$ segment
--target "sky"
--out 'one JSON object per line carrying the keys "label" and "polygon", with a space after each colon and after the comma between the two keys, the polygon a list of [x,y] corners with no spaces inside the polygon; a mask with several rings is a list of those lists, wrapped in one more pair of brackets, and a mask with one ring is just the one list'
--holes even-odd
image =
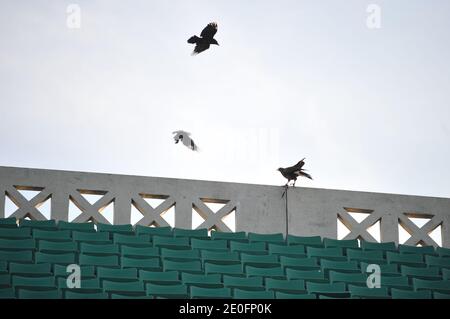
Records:
{"label": "sky", "polygon": [[[300,180],[297,186],[445,197],[450,197],[450,104],[450,2],[446,0],[422,1],[415,0],[375,1],[354,0],[290,1],[236,0],[206,1],[100,1],[0,0],[0,132],[1,138],[0,166],[40,168],[277,185],[286,183],[276,168],[290,166],[306,156],[306,166],[314,180]],[[215,37],[220,44],[196,56],[191,56],[193,47],[185,41],[212,21],[218,22],[218,31]],[[180,129],[190,132],[201,151],[193,152],[173,141],[172,132]],[[366,9],[373,3],[380,9],[379,28],[370,28],[367,22],[374,14]],[[74,11],[68,10],[70,3],[79,7],[80,28],[70,28]]]}

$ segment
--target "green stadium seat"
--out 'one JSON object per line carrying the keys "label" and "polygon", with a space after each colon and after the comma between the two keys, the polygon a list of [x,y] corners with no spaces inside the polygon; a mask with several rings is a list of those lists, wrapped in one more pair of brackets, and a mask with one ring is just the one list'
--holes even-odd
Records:
{"label": "green stadium seat", "polygon": [[[433,299],[450,299],[450,293],[443,293],[437,292],[433,292]],[[1,296],[1,292],[0,294]]]}
{"label": "green stadium seat", "polygon": [[372,263],[379,264],[383,264],[387,262],[385,261],[383,251],[371,250],[352,249],[348,249],[347,248],[346,253],[348,260],[350,260],[363,261],[372,264]]}
{"label": "green stadium seat", "polygon": [[[97,278],[81,278],[80,281],[80,287],[78,288],[72,288],[74,287],[69,288],[67,284],[67,278],[60,277],[58,278],[57,279],[57,285],[59,289],[64,290],[70,290],[74,291],[75,290],[81,292],[87,292],[94,293],[103,292],[103,288],[101,286],[100,280]],[[73,284],[72,280],[71,282],[70,280],[71,285]]]}
{"label": "green stadium seat", "polygon": [[267,254],[266,248],[266,244],[264,242],[246,243],[235,241],[230,241],[230,251],[234,251],[247,253],[262,254]]}
{"label": "green stadium seat", "polygon": [[321,259],[320,264],[321,264],[321,268],[322,270],[325,274],[327,276],[329,271],[332,270],[337,270],[341,272],[356,273],[360,272],[360,269],[357,262],[355,261],[337,261],[333,260]]}
{"label": "green stadium seat", "polygon": [[191,240],[191,245],[192,249],[203,250],[221,251],[225,251],[228,249],[227,246],[227,241],[225,240],[205,240],[193,238]]}
{"label": "green stadium seat", "polygon": [[275,295],[273,291],[258,290],[258,291],[254,290],[248,291],[250,290],[244,290],[235,288],[234,290],[233,288],[233,298],[238,299],[275,299]]}
{"label": "green stadium seat", "polygon": [[218,264],[207,262],[204,263],[205,270],[205,274],[223,274],[240,275],[244,275],[243,271],[242,264]]}
{"label": "green stadium seat", "polygon": [[442,275],[444,280],[450,280],[450,269],[442,269]]}
{"label": "green stadium seat", "polygon": [[173,236],[173,232],[171,227],[153,227],[138,225],[137,224],[135,228],[135,232],[138,236],[141,235],[146,234],[152,236],[162,236],[171,237]]}
{"label": "green stadium seat", "polygon": [[191,229],[173,228],[173,233],[174,237],[179,237],[198,238],[209,238],[208,233],[208,229],[204,228],[200,229],[195,229],[193,230]]}
{"label": "green stadium seat", "polygon": [[442,268],[450,268],[450,258],[448,257],[442,257],[426,255],[425,258],[425,262],[428,267],[435,266]]}
{"label": "green stadium seat", "polygon": [[185,272],[181,273],[181,282],[185,285],[189,287],[192,286],[208,288],[219,288],[223,287],[221,277],[223,277],[219,274],[201,274],[183,273]]}
{"label": "green stadium seat", "polygon": [[15,296],[13,288],[7,287],[3,288],[0,288],[0,299],[15,299]]}
{"label": "green stadium seat", "polygon": [[247,290],[264,290],[263,279],[262,277],[241,277],[237,276],[223,275],[223,286],[229,288],[237,288]]}
{"label": "green stadium seat", "polygon": [[325,283],[329,280],[325,278],[325,274],[323,272],[314,270],[299,270],[288,268],[286,268],[286,276],[288,280],[300,279],[305,281],[314,282]]}
{"label": "green stadium seat", "polygon": [[71,231],[67,230],[49,230],[37,229],[33,229],[32,231],[32,235],[35,240],[39,240],[60,241],[70,241],[72,240],[71,235]]}
{"label": "green stadium seat", "polygon": [[142,282],[148,283],[146,282],[157,284],[175,284],[179,283],[179,275],[178,271],[155,271],[139,270],[139,280],[144,281]]}
{"label": "green stadium seat", "polygon": [[342,282],[346,284],[365,286],[367,285],[367,280],[368,276],[367,274],[359,273],[350,273],[335,271],[330,271],[329,274],[330,283]]}
{"label": "green stadium seat", "polygon": [[348,285],[348,290],[350,293],[352,298],[374,299],[390,299],[390,295],[388,293],[388,289],[385,287],[375,288],[371,288],[353,285]]}
{"label": "green stadium seat", "polygon": [[357,248],[359,247],[358,240],[356,239],[344,240],[340,240],[328,238],[324,238],[323,241],[325,248],[337,247],[346,248]]}
{"label": "green stadium seat", "polygon": [[273,278],[285,278],[286,276],[283,267],[279,266],[280,267],[261,267],[247,266],[245,268],[247,276],[251,277],[252,276],[268,277]]}
{"label": "green stadium seat", "polygon": [[436,252],[439,256],[444,257],[449,257],[450,255],[450,248],[437,247],[436,250]]}
{"label": "green stadium seat", "polygon": [[63,221],[59,221],[57,224],[57,228],[60,230],[65,230],[85,232],[95,232],[95,228],[94,226],[95,224],[91,222],[81,223],[69,222]]}
{"label": "green stadium seat", "polygon": [[191,298],[196,299],[231,299],[232,297],[231,293],[231,289],[227,288],[205,288],[201,287],[191,286],[190,288],[190,292]]}
{"label": "green stadium seat", "polygon": [[412,288],[410,284],[409,283],[408,277],[404,276],[385,276],[381,271],[381,287],[394,288],[406,290],[412,290]]}
{"label": "green stadium seat", "polygon": [[419,266],[424,266],[424,264],[423,255],[419,254],[411,254],[413,253],[404,254],[393,252],[387,252],[387,253],[386,257],[389,264],[398,264],[402,265]]}
{"label": "green stadium seat", "polygon": [[158,247],[137,247],[125,245],[121,245],[121,252],[122,256],[131,257],[159,257],[160,255],[160,251]]}
{"label": "green stadium seat", "polygon": [[43,263],[62,264],[67,264],[65,265],[77,263],[76,262],[76,254],[74,253],[50,253],[36,252],[35,257],[35,262],[38,263]]}
{"label": "green stadium seat", "polygon": [[382,243],[370,242],[362,240],[360,243],[361,244],[361,248],[366,251],[371,250],[381,251],[386,252],[388,251],[395,252],[397,251],[397,248],[395,242],[388,242]]}
{"label": "green stadium seat", "polygon": [[32,238],[31,235],[31,229],[29,228],[0,228],[0,238],[3,239],[28,239]]}
{"label": "green stadium seat", "polygon": [[135,268],[147,270],[158,270],[161,268],[160,259],[156,257],[128,257],[122,256],[121,259],[121,264],[122,268]]}
{"label": "green stadium seat", "polygon": [[20,219],[19,222],[19,227],[23,228],[42,229],[52,230],[56,230],[56,224],[55,220],[34,220]]}
{"label": "green stadium seat", "polygon": [[147,295],[154,297],[166,298],[171,299],[186,299],[189,297],[188,293],[188,289],[186,285],[182,284],[169,284],[171,285],[165,284],[161,285],[152,283],[145,284],[146,290]]}
{"label": "green stadium seat", "polygon": [[54,289],[38,290],[22,289],[18,289],[18,299],[61,299],[61,293],[58,289],[52,288]]}
{"label": "green stadium seat", "polygon": [[[308,257],[298,258],[282,256],[280,256],[280,263],[284,268],[288,267],[292,269],[303,270],[318,270],[321,268],[318,264],[317,258],[313,257],[309,258]],[[291,246],[294,247],[296,246]]]}
{"label": "green stadium seat", "polygon": [[97,276],[100,280],[121,281],[127,281],[138,280],[138,270],[135,268],[126,268],[122,269],[103,267],[97,267]]}
{"label": "green stadium seat", "polygon": [[96,266],[115,267],[119,267],[119,259],[117,255],[112,255],[96,256],[80,253],[79,258],[79,262],[80,266],[87,265]]}
{"label": "green stadium seat", "polygon": [[308,294],[307,293],[303,294],[299,294],[295,293],[296,294],[281,292],[275,292],[275,298],[278,299],[317,299],[315,294]]}
{"label": "green stadium seat", "polygon": [[150,296],[134,295],[127,295],[114,293],[110,293],[111,297],[110,299],[154,299]]}
{"label": "green stadium seat", "polygon": [[131,235],[127,235],[119,234],[115,233],[114,235],[113,233],[113,240],[114,244],[131,246],[138,247],[150,247],[152,246],[151,242],[151,238],[150,235],[146,234],[137,236]]}
{"label": "green stadium seat", "polygon": [[399,243],[398,248],[399,253],[405,253],[422,254],[422,255],[426,254],[430,255],[436,254],[435,250],[433,246],[412,246],[400,244]]}
{"label": "green stadium seat", "polygon": [[66,290],[64,294],[64,298],[67,299],[108,299],[108,293],[102,292],[81,292],[76,290],[78,289],[72,289],[70,290]]}
{"label": "green stadium seat", "polygon": [[306,282],[306,290],[307,290],[309,294],[323,295],[333,297],[340,297],[345,298],[350,297],[350,293],[346,291],[346,287],[345,283],[337,282],[339,283],[324,283],[310,282]]}
{"label": "green stadium seat", "polygon": [[275,243],[281,244],[286,243],[282,233],[266,234],[259,234],[251,232],[248,233],[248,238],[249,242],[256,242]]}
{"label": "green stadium seat", "polygon": [[34,239],[0,239],[0,250],[12,251],[31,250],[35,250],[36,248],[36,243]]}
{"label": "green stadium seat", "polygon": [[132,295],[134,296],[139,295],[144,296],[146,293],[145,287],[143,282],[138,280],[121,282],[116,281],[104,280],[103,283],[103,288],[105,292],[112,293],[117,293],[127,295]]}
{"label": "green stadium seat", "polygon": [[200,252],[197,250],[180,250],[164,248],[161,248],[161,256],[164,260],[181,261],[187,261],[200,260]]}
{"label": "green stadium seat", "polygon": [[443,280],[439,281],[435,280],[429,280],[413,278],[413,280],[412,278],[414,290],[431,290],[435,292],[450,293],[450,280]]}
{"label": "green stadium seat", "polygon": [[32,262],[33,260],[33,253],[31,250],[19,251],[8,251],[0,250],[0,261],[17,262]]}
{"label": "green stadium seat", "polygon": [[216,264],[228,265],[233,264],[240,264],[240,260],[239,253],[237,252],[230,252],[226,251],[222,252],[205,250],[201,250],[201,258],[203,262],[203,263],[208,262]]}
{"label": "green stadium seat", "polygon": [[294,279],[290,280],[270,278],[265,278],[265,286],[267,290],[272,290],[276,292],[297,293],[306,293],[305,283],[304,280]]}
{"label": "green stadium seat", "polygon": [[312,257],[325,258],[330,260],[343,261],[347,260],[347,259],[343,254],[343,249],[340,247],[325,248],[307,247],[307,255],[308,257]]}
{"label": "green stadium seat", "polygon": [[164,271],[168,271],[173,270],[182,272],[201,273],[202,271],[201,263],[199,260],[195,261],[179,261],[163,260],[163,267]]}
{"label": "green stadium seat", "polygon": [[0,288],[10,287],[11,285],[11,275],[8,273],[2,273],[4,274],[0,274]]}
{"label": "green stadium seat", "polygon": [[247,240],[247,237],[245,232],[228,232],[212,231],[211,234],[211,239],[214,240],[231,240],[236,241]]}
{"label": "green stadium seat", "polygon": [[273,267],[280,266],[280,264],[277,256],[275,255],[256,255],[244,253],[241,253],[241,261],[244,267],[250,265],[248,266],[265,267]]}
{"label": "green stadium seat", "polygon": [[78,246],[76,242],[57,242],[53,241],[39,240],[38,243],[38,247],[40,252],[47,253],[78,253]]}
{"label": "green stadium seat", "polygon": [[23,276],[13,275],[11,278],[11,283],[14,288],[20,288],[25,287],[33,289],[44,288],[54,288],[55,286],[55,278],[53,275],[49,276],[43,276],[35,277]]}
{"label": "green stadium seat", "polygon": [[80,242],[80,253],[98,256],[109,255],[118,255],[120,254],[119,250],[119,246],[115,244],[93,244],[84,242]]}
{"label": "green stadium seat", "polygon": [[17,228],[17,219],[15,217],[12,217],[8,218],[0,218],[0,228]]}
{"label": "green stadium seat", "polygon": [[301,245],[311,247],[323,247],[323,245],[322,240],[320,236],[302,236],[288,235],[287,237],[287,241],[288,245]]}
{"label": "green stadium seat", "polygon": [[14,275],[27,276],[49,276],[53,275],[50,263],[33,264],[27,263],[19,263],[11,262],[9,265],[9,273]]}
{"label": "green stadium seat", "polygon": [[437,267],[412,267],[403,265],[399,268],[401,268],[401,273],[403,276],[407,276],[410,278],[429,279],[433,279],[438,280],[442,279],[439,272],[439,268]]}
{"label": "green stadium seat", "polygon": [[[396,276],[400,275],[399,268],[397,264],[379,264],[380,270],[380,272],[384,275],[389,275]],[[371,263],[361,262],[360,264],[362,274],[363,273],[367,273],[367,268]]]}
{"label": "green stadium seat", "polygon": [[113,234],[117,234],[134,235],[134,231],[132,225],[130,224],[114,225],[102,223],[98,223],[96,224],[97,228],[97,232],[107,232],[112,236]]}
{"label": "green stadium seat", "polygon": [[72,233],[72,237],[74,241],[79,242],[92,243],[103,244],[107,244],[112,242],[109,238],[109,233],[105,232],[87,232],[73,231]]}
{"label": "green stadium seat", "polygon": [[[95,278],[95,267],[93,266],[80,266],[81,277],[82,279]],[[67,265],[61,265],[55,264],[53,269],[55,277],[61,277],[65,278],[73,272],[67,272]]]}
{"label": "green stadium seat", "polygon": [[345,293],[347,294],[343,294],[336,296],[322,295],[324,294],[318,295],[318,299],[352,299],[348,296],[350,296],[350,293]]}
{"label": "green stadium seat", "polygon": [[0,261],[0,274],[7,273],[8,273],[7,268],[7,262],[5,261]]}
{"label": "green stadium seat", "polygon": [[269,242],[268,247],[269,254],[274,255],[289,257],[306,257],[305,247],[302,245],[298,245],[290,246],[275,244],[270,243]]}
{"label": "green stadium seat", "polygon": [[391,292],[392,299],[432,299],[432,295],[431,291],[424,290],[418,291],[403,290],[394,288],[393,289],[392,287]]}
{"label": "green stadium seat", "polygon": [[183,237],[175,237],[153,236],[153,243],[154,247],[166,248],[177,249],[181,250],[186,249],[190,250],[191,248],[189,242],[189,238]]}

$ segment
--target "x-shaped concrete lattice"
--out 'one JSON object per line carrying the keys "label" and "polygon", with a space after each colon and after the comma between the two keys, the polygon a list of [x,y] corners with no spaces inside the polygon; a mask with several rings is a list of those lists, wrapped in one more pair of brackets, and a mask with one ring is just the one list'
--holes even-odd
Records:
{"label": "x-shaped concrete lattice", "polygon": [[98,195],[102,194],[104,195],[93,204],[89,203],[80,193],[79,191],[74,191],[70,193],[70,200],[83,212],[71,222],[87,222],[92,219],[99,223],[112,224],[99,212],[104,208],[113,202],[115,198],[113,194],[109,192],[89,191],[89,193]]}
{"label": "x-shaped concrete lattice", "polygon": [[219,231],[225,231],[232,232],[232,230],[224,223],[222,219],[226,216],[233,212],[236,208],[236,203],[233,201],[228,201],[225,206],[224,206],[215,213],[200,199],[193,200],[193,207],[200,216],[205,219],[203,223],[198,226],[197,229],[205,228],[209,229],[214,228]]}
{"label": "x-shaped concrete lattice", "polygon": [[[15,187],[11,186],[6,188],[6,194],[10,199],[18,208],[10,217],[23,218],[28,217],[35,220],[48,220],[36,207],[48,200],[51,196],[52,192],[47,188],[33,188],[25,187],[16,189]],[[33,199],[27,200],[17,189],[29,190],[33,190],[40,191],[37,195],[32,198]]]}
{"label": "x-shaped concrete lattice", "polygon": [[341,222],[350,230],[350,233],[346,235],[343,239],[352,239],[361,238],[366,241],[379,242],[366,230],[369,228],[382,218],[382,217],[379,213],[375,213],[371,210],[360,210],[370,214],[359,224],[349,213],[346,209],[346,211],[338,213],[338,217]]}
{"label": "x-shaped concrete lattice", "polygon": [[171,196],[166,196],[166,200],[156,207],[154,208],[144,200],[142,196],[138,195],[132,197],[132,203],[139,211],[143,216],[136,224],[137,225],[149,226],[154,223],[158,226],[171,226],[167,222],[161,215],[173,206],[175,205],[175,201]]}
{"label": "x-shaped concrete lattice", "polygon": [[410,217],[432,217],[429,221],[421,227],[419,227],[408,218],[407,214],[403,214],[399,216],[398,220],[399,224],[412,236],[403,244],[410,245],[416,245],[419,243],[423,243],[427,245],[439,246],[429,235],[430,233],[443,223],[443,219],[435,216],[427,215],[419,215],[415,214]]}

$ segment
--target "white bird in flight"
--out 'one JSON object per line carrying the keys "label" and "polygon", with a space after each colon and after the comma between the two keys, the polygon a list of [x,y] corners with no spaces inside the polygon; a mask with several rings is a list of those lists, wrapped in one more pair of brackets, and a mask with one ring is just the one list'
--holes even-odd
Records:
{"label": "white bird in flight", "polygon": [[176,144],[180,141],[182,141],[184,145],[194,151],[198,151],[198,147],[190,137],[190,133],[185,131],[179,130],[178,131],[174,131],[173,134],[175,134],[173,138],[174,138]]}

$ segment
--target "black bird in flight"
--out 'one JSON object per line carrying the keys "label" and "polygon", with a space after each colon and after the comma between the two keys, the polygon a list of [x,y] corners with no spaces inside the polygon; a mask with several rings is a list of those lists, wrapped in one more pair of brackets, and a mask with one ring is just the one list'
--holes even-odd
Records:
{"label": "black bird in flight", "polygon": [[305,158],[304,158],[295,165],[291,167],[283,168],[278,168],[278,171],[289,181],[286,183],[286,187],[291,180],[293,180],[294,181],[293,186],[295,186],[295,183],[297,179],[297,177],[301,176],[312,180],[312,177],[307,173],[306,173],[302,167],[304,166],[305,162],[304,163]]}
{"label": "black bird in flight", "polygon": [[192,44],[196,44],[196,45],[193,52],[192,51],[192,55],[198,54],[208,49],[210,49],[209,48],[211,44],[218,45],[219,45],[217,41],[213,38],[216,33],[218,29],[217,23],[215,22],[211,22],[203,29],[199,37],[195,35],[191,37],[187,40],[187,42]]}
{"label": "black bird in flight", "polygon": [[190,138],[190,133],[180,130],[173,132],[174,136],[175,144],[176,144],[180,141],[182,141],[184,145],[194,151],[198,151],[198,148],[194,141]]}

